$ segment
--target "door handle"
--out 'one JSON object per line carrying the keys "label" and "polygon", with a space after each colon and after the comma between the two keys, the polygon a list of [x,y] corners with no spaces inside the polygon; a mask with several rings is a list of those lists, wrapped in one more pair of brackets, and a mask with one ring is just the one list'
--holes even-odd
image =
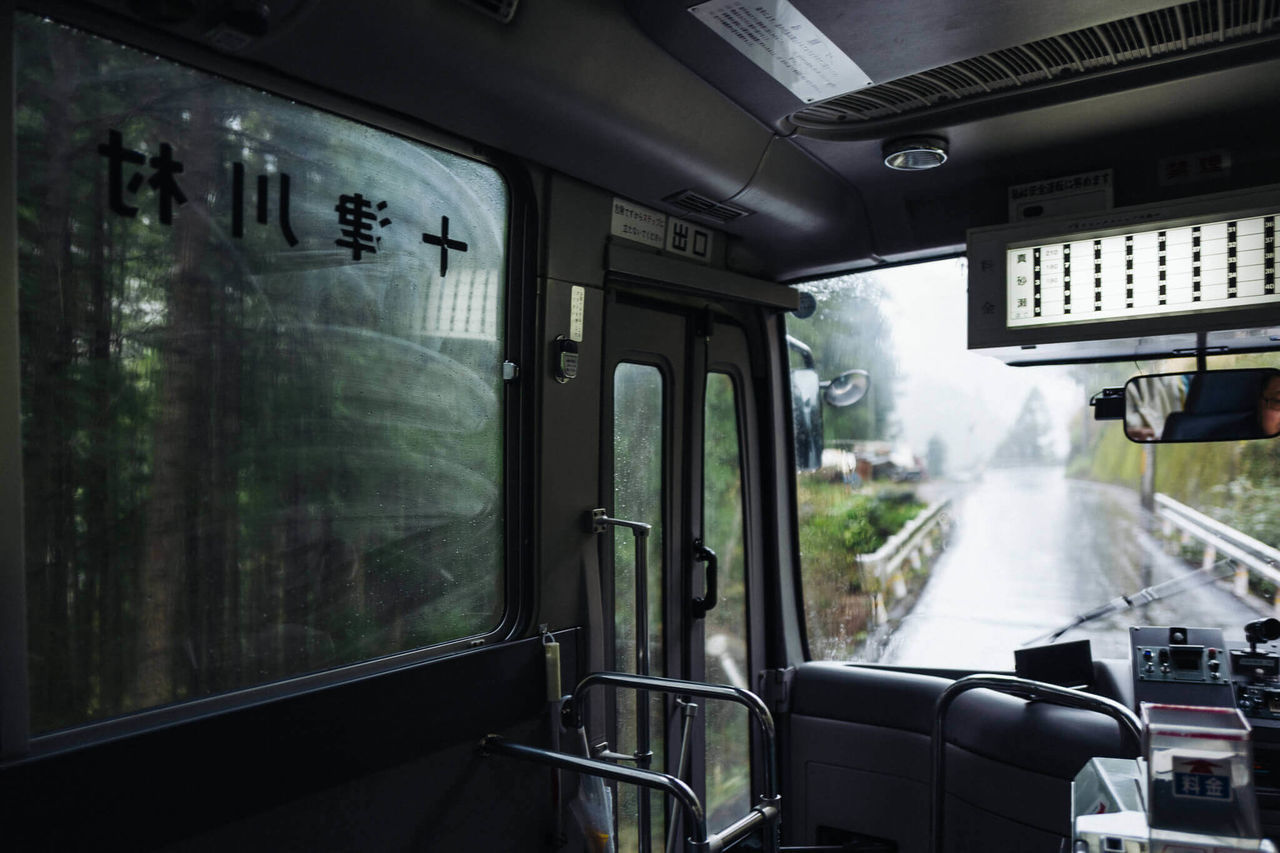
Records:
{"label": "door handle", "polygon": [[705,545],[701,539],[694,539],[694,562],[701,562],[706,564],[705,575],[705,596],[692,598],[692,614],[695,619],[704,618],[707,612],[713,609],[718,601],[717,579],[718,571],[718,559],[716,553]]}

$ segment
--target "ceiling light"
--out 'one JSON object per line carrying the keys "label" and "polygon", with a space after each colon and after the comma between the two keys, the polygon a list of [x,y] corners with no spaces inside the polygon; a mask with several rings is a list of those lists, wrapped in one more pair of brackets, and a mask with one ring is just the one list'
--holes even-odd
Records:
{"label": "ceiling light", "polygon": [[947,161],[947,140],[935,137],[916,137],[893,140],[886,143],[883,149],[885,165],[892,169],[902,171],[921,171],[935,168]]}

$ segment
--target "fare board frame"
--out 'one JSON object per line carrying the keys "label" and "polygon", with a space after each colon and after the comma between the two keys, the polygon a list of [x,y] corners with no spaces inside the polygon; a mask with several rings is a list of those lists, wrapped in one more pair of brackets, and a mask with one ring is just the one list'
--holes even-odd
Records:
{"label": "fare board frame", "polygon": [[1280,184],[1264,187],[1036,221],[974,229],[968,231],[967,250],[969,273],[968,314],[968,349],[995,356],[1011,364],[1035,364],[1151,358],[1196,354],[1200,332],[1207,354],[1280,349],[1280,301],[1233,306],[1189,307],[1146,316],[1134,308],[1135,316],[1115,319],[1065,321],[1057,324],[1010,325],[1010,276],[1008,256],[1015,249],[1080,242],[1266,216],[1280,217]]}

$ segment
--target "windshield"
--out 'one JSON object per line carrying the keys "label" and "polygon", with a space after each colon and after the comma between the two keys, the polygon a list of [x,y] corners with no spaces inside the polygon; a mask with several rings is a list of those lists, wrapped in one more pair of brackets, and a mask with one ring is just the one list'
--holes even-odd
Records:
{"label": "windshield", "polygon": [[[966,269],[963,260],[950,260],[807,283],[817,307],[807,319],[788,317],[787,334],[811,348],[822,382],[854,367],[869,371],[871,385],[862,400],[842,410],[823,405],[821,465],[796,474],[807,631],[811,658],[932,667],[1012,671],[1014,650],[1062,632],[1057,642],[1090,639],[1094,657],[1125,658],[1130,625],[1176,625],[1223,628],[1227,640],[1242,640],[1244,623],[1275,612],[1268,546],[1280,544],[1280,526],[1273,508],[1280,493],[1280,445],[1267,441],[1142,445],[1126,439],[1121,421],[1094,421],[1089,398],[1136,375],[1195,370],[1192,359],[1051,367],[1012,367],[965,349]],[[1277,365],[1280,355],[1213,358],[1209,369]]]}

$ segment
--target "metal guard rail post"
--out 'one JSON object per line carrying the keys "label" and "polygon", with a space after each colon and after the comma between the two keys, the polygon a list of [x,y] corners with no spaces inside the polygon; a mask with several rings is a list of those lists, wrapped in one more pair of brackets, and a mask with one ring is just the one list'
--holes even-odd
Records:
{"label": "metal guard rail post", "polygon": [[715,853],[721,848],[713,847],[707,832],[704,810],[696,795],[688,784],[677,778],[661,772],[617,765],[604,761],[513,743],[498,735],[489,734],[480,743],[481,754],[503,755],[556,768],[569,770],[664,792],[674,797],[680,804],[693,827],[693,835],[686,838],[686,849],[691,853]]}
{"label": "metal guard rail post", "polygon": [[956,680],[939,694],[935,708],[932,735],[932,765],[931,850],[935,853],[944,853],[945,765],[946,744],[944,727],[947,713],[954,700],[963,693],[975,689],[984,688],[1033,701],[1044,701],[1064,706],[1096,711],[1112,718],[1130,735],[1139,754],[1142,749],[1142,724],[1137,715],[1124,705],[1107,698],[1052,684],[998,674],[978,674]]}
{"label": "metal guard rail post", "polygon": [[[610,686],[727,701],[745,706],[760,728],[764,743],[764,765],[765,790],[749,814],[710,838],[712,852],[735,842],[761,824],[778,822],[781,804],[776,765],[776,734],[771,714],[760,698],[750,691],[729,685],[717,685],[653,676],[639,676],[627,673],[597,672],[588,675],[577,685],[565,710],[574,729],[584,726],[583,708],[587,689],[598,686]],[[769,853],[779,850],[776,832],[766,832],[763,847]]]}

